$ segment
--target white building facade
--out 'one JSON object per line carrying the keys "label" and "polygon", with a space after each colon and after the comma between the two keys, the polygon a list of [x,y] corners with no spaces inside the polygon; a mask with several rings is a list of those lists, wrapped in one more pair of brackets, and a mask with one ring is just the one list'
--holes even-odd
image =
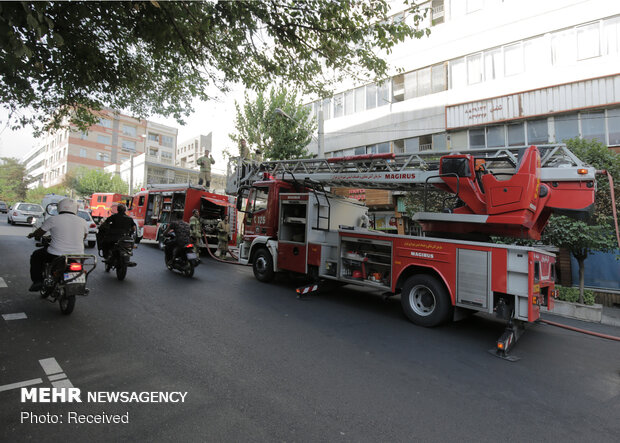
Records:
{"label": "white building facade", "polygon": [[182,142],[179,142],[176,151],[176,166],[195,169],[199,167],[196,162],[197,159],[212,152],[212,131],[207,135],[198,135]]}
{"label": "white building facade", "polygon": [[[314,111],[323,110],[325,157],[369,153],[437,151],[487,147],[517,146],[560,142],[577,136],[600,141],[613,149],[620,150],[620,2],[601,0],[434,0],[421,5],[431,10],[425,26],[431,26],[431,35],[399,45],[388,58],[391,64],[404,70],[381,84],[352,85],[330,97],[313,103]],[[411,20],[397,6],[398,2],[392,2],[393,20]],[[318,146],[313,142],[309,151],[318,152]]]}

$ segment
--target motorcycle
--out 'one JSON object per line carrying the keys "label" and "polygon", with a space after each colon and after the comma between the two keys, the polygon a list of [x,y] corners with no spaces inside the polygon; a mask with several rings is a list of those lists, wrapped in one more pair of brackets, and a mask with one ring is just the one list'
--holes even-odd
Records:
{"label": "motorcycle", "polygon": [[[59,302],[60,309],[63,314],[68,315],[73,312],[76,300],[76,296],[85,296],[89,294],[89,290],[86,285],[88,275],[95,269],[97,261],[95,256],[90,254],[66,254],[57,257],[52,262],[45,264],[44,273],[43,286],[41,290],[41,297],[46,299],[52,303]],[[51,240],[49,236],[41,237],[41,242],[35,243],[39,247],[48,247]]]}
{"label": "motorcycle", "polygon": [[127,235],[120,238],[111,249],[109,258],[105,259],[105,272],[109,272],[110,270],[115,269],[117,278],[121,282],[126,276],[128,267],[134,267],[138,264],[129,260],[133,254],[134,244],[134,240],[133,236]]}
{"label": "motorcycle", "polygon": [[165,251],[165,263],[167,268],[172,271],[176,270],[182,273],[186,277],[190,278],[193,276],[195,267],[199,265],[200,260],[194,250],[194,245],[190,242],[179,249],[177,258],[172,258],[175,240],[174,233],[167,233],[164,241]]}

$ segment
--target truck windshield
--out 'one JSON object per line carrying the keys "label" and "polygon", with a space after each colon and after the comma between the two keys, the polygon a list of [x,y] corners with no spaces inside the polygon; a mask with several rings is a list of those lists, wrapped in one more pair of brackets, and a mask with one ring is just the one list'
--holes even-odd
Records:
{"label": "truck windshield", "polygon": [[246,211],[251,213],[262,210],[267,208],[268,194],[268,190],[263,188],[252,188],[248,197],[248,202],[246,207]]}

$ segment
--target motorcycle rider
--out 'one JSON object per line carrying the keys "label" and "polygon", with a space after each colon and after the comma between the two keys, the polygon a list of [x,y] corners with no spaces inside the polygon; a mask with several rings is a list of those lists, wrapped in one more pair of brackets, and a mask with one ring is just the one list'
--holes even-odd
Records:
{"label": "motorcycle rider", "polygon": [[28,238],[39,238],[49,231],[51,236],[51,241],[48,247],[35,250],[31,255],[30,264],[30,275],[33,283],[28,291],[35,292],[41,290],[43,285],[43,274],[46,264],[51,262],[59,256],[66,254],[84,254],[84,240],[88,233],[88,223],[83,219],[76,215],[78,207],[75,201],[69,198],[65,198],[58,203],[58,215],[47,218],[43,223],[40,228],[28,234]]}
{"label": "motorcycle rider", "polygon": [[166,262],[177,259],[186,244],[190,243],[191,239],[190,232],[190,225],[182,220],[175,220],[169,224],[163,235],[165,236],[174,231],[174,241],[166,243],[165,252]]}
{"label": "motorcycle rider", "polygon": [[99,247],[102,251],[104,259],[107,260],[115,243],[122,237],[126,235],[133,235],[136,228],[133,219],[126,215],[126,206],[120,203],[117,207],[117,212],[106,219],[99,228],[98,241],[101,237],[101,242],[99,243]]}

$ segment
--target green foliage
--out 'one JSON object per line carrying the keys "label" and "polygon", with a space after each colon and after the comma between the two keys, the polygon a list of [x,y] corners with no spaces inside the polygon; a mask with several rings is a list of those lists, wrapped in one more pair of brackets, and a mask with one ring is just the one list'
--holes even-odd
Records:
{"label": "green foliage", "polygon": [[[275,78],[300,86],[305,93],[315,93],[324,96],[329,87],[348,77],[361,81],[384,79],[391,70],[381,55],[389,52],[394,45],[408,38],[419,38],[429,34],[429,29],[417,28],[426,13],[413,4],[408,13],[413,19],[414,27],[409,26],[410,20],[388,21],[389,0],[347,0],[343,1],[307,0],[301,2],[275,1],[187,1],[59,2],[1,2],[0,8],[0,100],[10,112],[10,122],[14,128],[32,124],[43,131],[71,123],[83,130],[98,120],[90,111],[107,107],[126,110],[139,117],[157,114],[175,117],[182,125],[183,117],[192,113],[192,99],[208,100],[232,83],[240,83],[251,89],[261,89]],[[19,111],[28,108],[35,117],[22,116]]]}
{"label": "green foliage", "polygon": [[[613,178],[615,194],[617,198],[616,203],[616,211],[620,214],[620,155],[609,148],[605,145],[596,141],[589,141],[577,138],[566,141],[567,146],[580,160],[589,165],[594,167],[598,170],[606,170]],[[612,207],[609,181],[607,175],[598,175],[596,180],[597,182],[597,189],[595,197],[595,218],[612,216]]]}
{"label": "green foliage", "polygon": [[583,221],[571,219],[565,216],[552,216],[551,220],[543,232],[542,237],[543,242],[547,244],[552,244],[558,247],[568,249],[578,260],[586,258],[590,252],[596,251],[607,252],[614,250],[617,247],[613,229],[608,219],[606,224],[598,225],[589,224]]}
{"label": "green foliage", "polygon": [[[265,159],[278,160],[308,157],[306,147],[312,139],[312,134],[316,128],[315,122],[309,118],[311,108],[302,106],[294,90],[282,87],[278,88],[272,87],[267,95],[265,90],[259,91],[255,100],[251,100],[246,92],[245,97],[245,103],[242,109],[239,103],[235,102],[236,112],[236,133],[228,136],[238,145],[243,138],[247,141],[247,147],[252,151],[260,150]],[[279,108],[290,117],[275,112]]]}
{"label": "green foliage", "polygon": [[[560,300],[574,303],[579,302],[580,294],[579,288],[571,287],[564,287],[556,284],[556,288],[560,292],[558,297]],[[593,290],[585,289],[584,291],[582,304],[591,305],[595,304],[595,296]]]}
{"label": "green foliage", "polygon": [[62,185],[57,185],[47,188],[40,186],[32,189],[28,189],[25,200],[27,202],[41,204],[43,198],[46,194],[69,195],[70,193],[66,187]]}
{"label": "green foliage", "polygon": [[20,161],[14,158],[0,158],[0,200],[13,203],[19,201],[23,201],[26,197],[27,187],[30,182],[30,180],[26,173],[26,168]]}
{"label": "green foliage", "polygon": [[128,184],[121,179],[118,175],[105,172],[99,169],[93,169],[79,168],[74,172],[68,173],[65,179],[65,185],[75,190],[78,195],[82,197],[87,197],[96,192],[120,193],[124,194],[128,194]]}

